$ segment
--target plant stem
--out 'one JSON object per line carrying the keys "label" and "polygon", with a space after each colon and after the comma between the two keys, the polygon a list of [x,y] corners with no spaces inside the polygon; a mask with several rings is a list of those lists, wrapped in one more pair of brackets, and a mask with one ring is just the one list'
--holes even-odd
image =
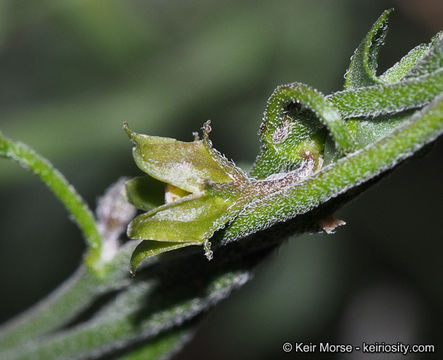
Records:
{"label": "plant stem", "polygon": [[21,344],[34,340],[38,337],[55,331],[68,323],[89,306],[97,298],[106,292],[127,286],[129,282],[129,258],[135,246],[134,242],[129,242],[119,248],[119,252],[106,265],[106,277],[98,277],[84,266],[80,266],[74,274],[47,297],[28,310],[4,324],[0,328],[0,351],[16,348]]}
{"label": "plant stem", "polygon": [[8,322],[0,328],[0,348],[3,350],[13,347],[44,333],[55,329],[73,318],[85,307],[91,302],[91,299],[96,291],[98,283],[97,277],[93,275],[82,265],[64,284],[55,290],[52,294],[36,305],[16,318]]}
{"label": "plant stem", "polygon": [[416,113],[408,120],[397,128],[393,133],[371,145],[339,160],[335,163],[323,169],[302,183],[296,183],[258,200],[247,208],[229,225],[224,233],[224,242],[231,241],[269,227],[277,222],[293,218],[297,215],[304,214],[325,202],[371,179],[392,168],[404,159],[411,156],[424,146],[434,140],[443,133],[443,93],[428,105]]}
{"label": "plant stem", "polygon": [[49,161],[24,144],[11,140],[5,137],[0,133],[0,156],[14,160],[22,166],[37,175],[52,191],[68,210],[79,227],[87,243],[89,250],[85,257],[85,261],[88,266],[95,274],[100,276],[103,271],[103,267],[100,261],[102,246],[102,241],[101,236],[97,228],[94,216],[85,202],[59,171],[55,169]]}

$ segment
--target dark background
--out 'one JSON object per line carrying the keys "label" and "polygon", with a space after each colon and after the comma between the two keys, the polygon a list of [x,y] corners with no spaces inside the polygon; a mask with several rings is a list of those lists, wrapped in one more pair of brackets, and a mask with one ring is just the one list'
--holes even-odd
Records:
{"label": "dark background", "polygon": [[[380,71],[386,69],[416,44],[425,42],[443,26],[443,1],[276,0],[271,2],[224,0],[154,1],[49,1],[3,0],[0,5],[0,129],[9,137],[23,141],[51,160],[69,179],[92,207],[105,188],[123,175],[131,176],[139,174],[131,158],[130,144],[121,127],[124,120],[139,132],[190,140],[206,119],[212,120],[214,146],[240,164],[250,165],[258,151],[257,132],[266,99],[277,85],[297,81],[305,82],[326,93],[340,89],[351,54],[383,9],[395,7],[386,46],[381,52]],[[296,358],[295,354],[283,354],[282,342],[331,342],[359,344],[363,341],[419,343],[435,344],[441,355],[443,312],[442,230],[443,224],[443,143],[440,139],[426,156],[409,161],[338,213],[348,224],[333,235],[312,235],[291,239],[258,269],[255,279],[215,309],[207,318],[194,339],[177,359],[263,359]],[[34,303],[63,281],[79,264],[84,247],[79,231],[68,218],[65,210],[40,182],[13,163],[3,160],[0,164],[0,320],[6,320]],[[361,359],[361,353],[340,356],[317,355],[312,358]],[[403,356],[368,355],[368,359],[399,359]],[[432,355],[416,355],[407,359],[428,359]]]}

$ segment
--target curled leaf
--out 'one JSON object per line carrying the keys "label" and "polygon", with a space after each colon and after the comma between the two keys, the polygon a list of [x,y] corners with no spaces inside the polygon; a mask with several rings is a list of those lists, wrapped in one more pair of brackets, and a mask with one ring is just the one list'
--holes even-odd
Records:
{"label": "curled leaf", "polygon": [[292,170],[295,166],[299,166],[308,158],[313,158],[318,166],[321,162],[320,153],[322,152],[325,139],[325,129],[332,139],[337,152],[341,154],[351,152],[354,148],[354,140],[339,112],[325,96],[313,88],[301,83],[294,83],[278,87],[269,98],[260,129],[261,141],[261,151],[255,163],[251,174],[262,179],[271,173],[277,173]]}
{"label": "curled leaf", "polygon": [[353,55],[348,69],[345,75],[345,89],[353,89],[377,84],[380,82],[376,75],[378,54],[386,36],[388,18],[393,9],[389,9],[384,11],[374,24],[366,36],[355,51]]}

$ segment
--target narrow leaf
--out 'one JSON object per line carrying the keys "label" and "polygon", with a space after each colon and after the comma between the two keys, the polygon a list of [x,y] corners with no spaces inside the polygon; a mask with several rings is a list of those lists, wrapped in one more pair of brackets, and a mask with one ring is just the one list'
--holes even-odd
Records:
{"label": "narrow leaf", "polygon": [[405,78],[412,78],[421,76],[437,71],[443,67],[443,31],[435,36],[431,42],[431,45],[429,50],[406,75]]}
{"label": "narrow leaf", "polygon": [[345,75],[345,89],[353,89],[377,84],[379,81],[376,74],[378,57],[379,51],[384,42],[386,35],[388,18],[393,9],[391,9],[383,12],[382,14],[374,24],[369,32],[355,51],[353,55],[348,69]]}
{"label": "narrow leaf", "polygon": [[392,83],[401,80],[419,61],[421,59],[426,55],[430,48],[430,44],[420,44],[410,51],[399,61],[390,68],[383,73],[379,78],[380,81],[384,83]]}
{"label": "narrow leaf", "polygon": [[425,108],[419,111],[388,136],[365,148],[339,160],[314,175],[302,183],[284,188],[280,191],[250,203],[246,207],[224,232],[224,241],[231,241],[269,227],[277,222],[285,221],[296,216],[307,212],[327,201],[379,175],[413,154],[425,145],[433,141],[443,133],[443,93]]}
{"label": "narrow leaf", "polygon": [[416,78],[412,78],[407,80],[382,86],[378,85],[352,90],[346,90],[332,94],[327,97],[337,108],[344,118],[377,116],[391,113],[395,113],[414,108],[420,107],[428,103],[443,91],[443,69],[439,69],[433,73]]}
{"label": "narrow leaf", "polygon": [[[351,134],[348,130],[344,121],[335,107],[318,91],[304,84],[298,83],[279,86],[269,98],[260,130],[261,140],[261,152],[254,165],[251,175],[261,178],[265,177],[271,173],[278,173],[286,170],[295,164],[299,164],[308,157],[319,153],[322,149],[323,138],[322,133],[323,127],[328,131],[339,153],[350,152],[354,149],[354,142]],[[291,107],[295,107],[295,114],[291,112]]]}
{"label": "narrow leaf", "polygon": [[101,257],[102,251],[102,240],[93,214],[85,202],[63,175],[57,170],[52,165],[49,161],[24,144],[11,140],[5,137],[0,132],[0,156],[11,159],[17,162],[24,168],[29,170],[40,178],[64,205],[80,228],[88,246],[88,253],[85,260],[90,269],[97,275],[101,276],[103,272],[103,266]]}

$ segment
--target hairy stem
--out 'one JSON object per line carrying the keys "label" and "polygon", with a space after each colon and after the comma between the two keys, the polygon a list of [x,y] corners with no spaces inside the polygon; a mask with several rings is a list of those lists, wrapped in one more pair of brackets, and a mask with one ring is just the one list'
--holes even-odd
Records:
{"label": "hairy stem", "polygon": [[302,183],[290,185],[247,206],[225,231],[224,240],[231,241],[268,227],[283,219],[288,219],[307,212],[319,205],[380,174],[393,167],[401,161],[415,153],[419,149],[437,138],[443,131],[443,93],[430,104],[413,116],[390,135],[367,147],[341,159],[336,163],[323,169]]}
{"label": "hairy stem", "polygon": [[86,256],[85,260],[89,268],[99,275],[102,271],[102,265],[100,262],[102,247],[102,240],[99,232],[97,228],[95,219],[91,211],[85,202],[73,187],[59,171],[55,169],[49,161],[24,144],[8,139],[0,133],[0,156],[14,160],[22,166],[35,174],[45,183],[68,210],[79,227],[87,243],[89,250]]}

